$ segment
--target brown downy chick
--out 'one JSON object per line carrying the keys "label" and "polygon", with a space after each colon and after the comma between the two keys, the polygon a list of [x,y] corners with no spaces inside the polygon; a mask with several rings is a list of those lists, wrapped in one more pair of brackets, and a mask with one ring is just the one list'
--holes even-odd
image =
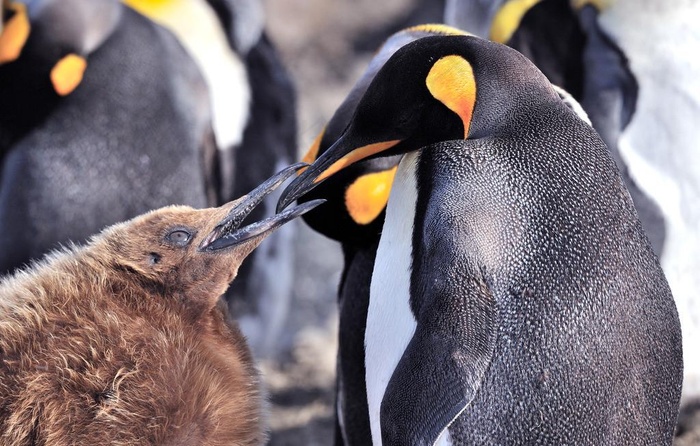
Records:
{"label": "brown downy chick", "polygon": [[316,206],[319,202],[307,204],[240,228],[242,220],[266,196],[301,166],[295,165],[283,170],[248,195],[223,207],[200,210],[180,206],[166,207],[109,228],[93,238],[88,245],[57,252],[0,283],[0,445],[51,445],[100,444],[123,445],[260,445],[265,440],[258,375],[249,350],[238,328],[228,324],[218,299],[234,278],[243,259],[273,230]]}

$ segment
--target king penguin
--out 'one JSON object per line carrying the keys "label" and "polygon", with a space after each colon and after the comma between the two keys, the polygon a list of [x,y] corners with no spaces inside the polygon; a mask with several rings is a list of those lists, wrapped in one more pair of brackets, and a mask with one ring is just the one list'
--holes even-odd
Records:
{"label": "king penguin", "polygon": [[365,338],[366,387],[372,444],[392,444],[581,444],[671,444],[677,415],[682,381],[682,351],[679,321],[672,295],[613,160],[597,133],[563,101],[543,74],[523,56],[508,47],[470,36],[425,36],[399,49],[381,68],[358,103],[350,123],[331,147],[283,191],[278,207],[282,209],[326,178],[365,158],[404,153],[393,183],[371,279]]}
{"label": "king penguin", "polygon": [[[389,194],[400,157],[396,155],[361,161],[339,172],[299,199],[301,203],[321,197],[328,201],[303,216],[307,224],[316,231],[341,243],[344,257],[344,265],[338,290],[339,330],[336,387],[336,445],[363,445],[371,443],[365,388],[364,345],[365,323],[369,298],[370,281]],[[305,154],[303,161],[311,163],[324,153],[340,135],[352,118],[356,107],[376,73],[396,50],[410,42],[426,36],[463,34],[460,30],[442,25],[421,25],[402,30],[390,36],[376,52],[365,71]]]}
{"label": "king penguin", "polygon": [[[613,156],[630,193],[643,226],[658,256],[663,252],[666,228],[663,214],[658,205],[631,174],[619,147],[619,138],[629,124],[634,113],[639,92],[636,79],[630,69],[629,61],[615,41],[611,39],[598,22],[599,11],[607,2],[590,0],[578,1],[546,0],[495,0],[479,6],[472,0],[450,0],[446,6],[445,22],[469,30],[476,29],[475,34],[512,47],[527,57],[555,84],[569,92],[582,106]],[[477,19],[482,26],[475,25]]]}
{"label": "king penguin", "polygon": [[700,214],[696,205],[700,200],[700,160],[695,142],[700,138],[700,133],[694,124],[699,118],[700,90],[696,81],[700,76],[700,65],[695,58],[683,55],[693,53],[700,40],[700,34],[694,24],[700,20],[700,4],[688,1],[672,5],[657,1],[601,0],[495,0],[487,3],[470,0],[450,0],[445,11],[445,22],[471,30],[475,20],[485,24],[479,32],[501,43],[505,43],[526,55],[554,82],[566,89],[580,102],[615,159],[648,236],[666,274],[678,308],[686,351],[684,362],[683,404],[690,406],[700,404],[700,356],[688,354],[700,340],[700,310],[695,299],[700,282],[697,274],[700,244]]}
{"label": "king penguin", "polygon": [[216,208],[194,209],[183,206],[168,206],[105,229],[84,246],[72,246],[52,253],[29,267],[0,281],[0,445],[222,445],[255,446],[265,444],[266,420],[258,370],[243,335],[235,324],[229,324],[219,298],[236,275],[241,262],[268,235],[315,205],[311,202],[250,224],[242,224],[247,214],[302,165],[298,164],[284,169],[238,200]]}

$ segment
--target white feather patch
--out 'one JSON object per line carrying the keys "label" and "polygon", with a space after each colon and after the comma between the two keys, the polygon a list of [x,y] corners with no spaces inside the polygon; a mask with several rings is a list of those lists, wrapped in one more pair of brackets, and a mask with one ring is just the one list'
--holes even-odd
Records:
{"label": "white feather patch", "polygon": [[412,257],[412,238],[417,196],[416,171],[418,153],[414,152],[405,155],[401,162],[393,185],[388,204],[385,223],[379,245],[370,290],[370,298],[365,335],[366,371],[366,380],[370,425],[374,446],[381,446],[380,406],[387,386],[398,363],[415,332],[416,321],[410,307],[410,284]]}
{"label": "white feather patch", "polygon": [[213,127],[219,149],[230,150],[242,141],[243,132],[249,116],[251,93],[246,71],[244,64],[229,44],[223,27],[212,8],[203,0],[172,0],[160,4],[149,17],[169,29],[178,39],[196,63],[208,86],[212,105]]}

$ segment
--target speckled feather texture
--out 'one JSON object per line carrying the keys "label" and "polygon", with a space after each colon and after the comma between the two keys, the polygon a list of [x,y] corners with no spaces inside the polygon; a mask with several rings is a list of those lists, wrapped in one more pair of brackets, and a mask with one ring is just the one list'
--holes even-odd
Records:
{"label": "speckled feather texture", "polygon": [[[521,54],[505,46],[468,36],[436,36],[417,40],[401,48],[382,67],[359,102],[355,116],[339,139],[282,193],[287,203],[303,193],[327,167],[359,146],[399,140],[386,154],[405,153],[394,181],[371,280],[365,344],[366,384],[373,444],[454,445],[597,445],[602,444],[671,445],[676,423],[683,376],[681,330],[673,296],[614,161],[599,135],[560,97],[545,76]],[[430,90],[429,75],[446,58],[469,65],[474,78],[473,114],[466,128],[464,118]],[[398,298],[411,311],[384,311],[373,303]],[[461,89],[464,74],[437,70]],[[410,285],[409,293],[395,285],[399,272]],[[387,341],[405,335],[400,346]],[[373,370],[385,373],[374,381]],[[402,318],[403,326],[387,319]]]}
{"label": "speckled feather texture", "polygon": [[[418,323],[413,349],[409,346],[389,385],[382,407],[383,423],[390,420],[391,401],[401,401],[403,421],[457,417],[448,429],[453,444],[491,444],[568,445],[621,444],[652,445],[671,444],[678,410],[682,378],[682,348],[678,316],[670,289],[611,156],[597,133],[558,98],[543,75],[523,57],[504,46],[463,38],[477,81],[477,101],[469,140],[441,142],[421,149],[417,171],[419,196],[413,240],[412,307]],[[423,383],[439,383],[417,386],[415,363],[426,370]],[[455,394],[464,396],[454,412],[443,406],[445,401],[456,401]],[[384,444],[388,443],[392,425],[383,426]],[[420,364],[442,363],[434,372]],[[425,341],[430,348],[415,349]]]}

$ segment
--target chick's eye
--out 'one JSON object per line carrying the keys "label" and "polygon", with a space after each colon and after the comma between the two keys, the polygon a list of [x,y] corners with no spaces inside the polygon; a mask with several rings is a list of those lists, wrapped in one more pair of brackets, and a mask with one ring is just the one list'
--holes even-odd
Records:
{"label": "chick's eye", "polygon": [[184,246],[189,242],[191,238],[191,234],[187,231],[180,229],[171,232],[165,237],[170,242],[177,245]]}

